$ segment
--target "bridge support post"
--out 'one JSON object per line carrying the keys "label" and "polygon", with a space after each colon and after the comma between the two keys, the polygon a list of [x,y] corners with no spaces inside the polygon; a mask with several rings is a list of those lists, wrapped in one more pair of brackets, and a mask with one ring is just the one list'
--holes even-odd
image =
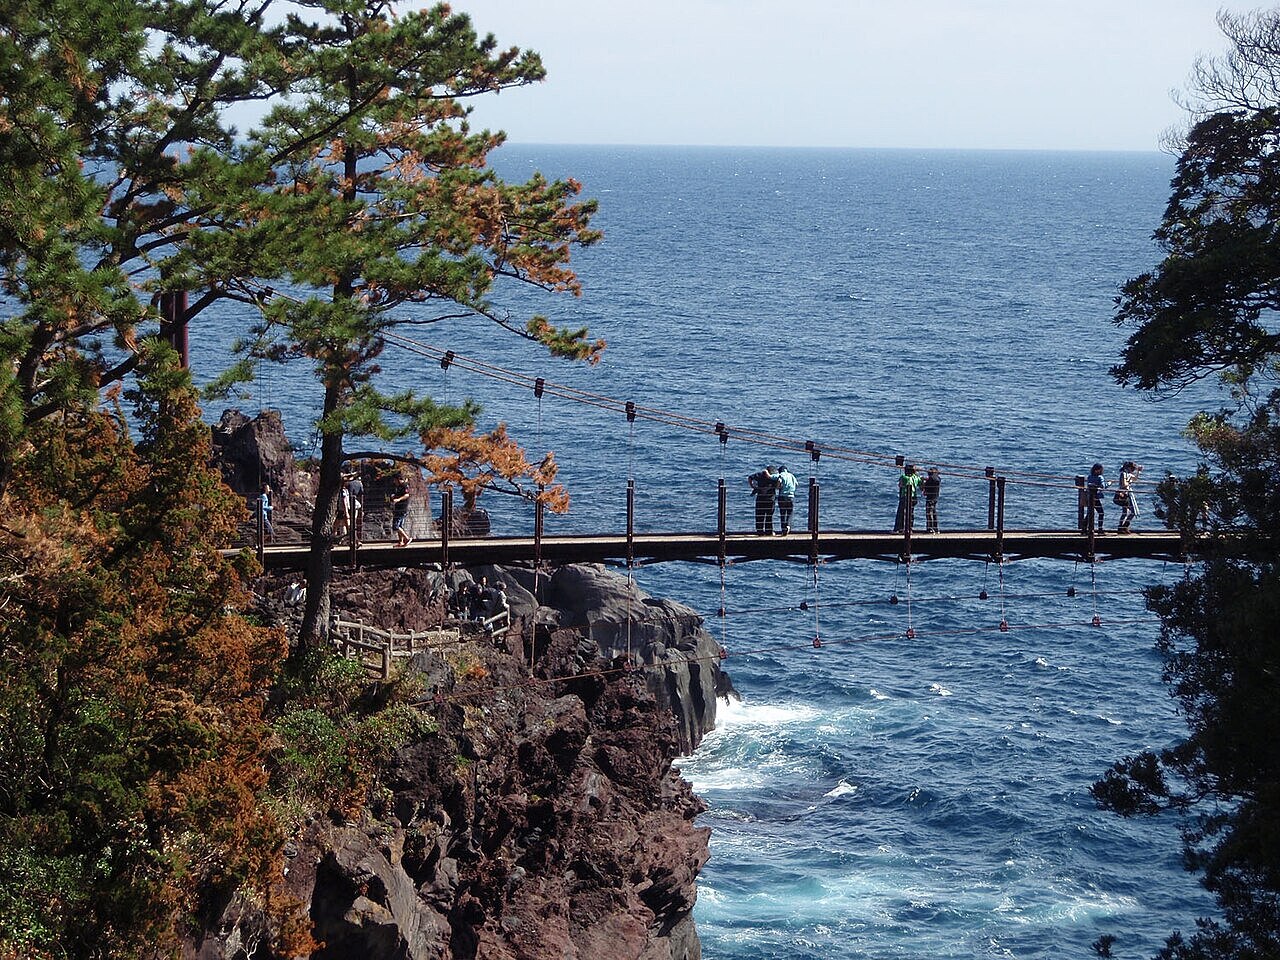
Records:
{"label": "bridge support post", "polygon": [[1005,498],[1006,477],[1000,476],[995,481],[997,494],[996,521],[997,538],[996,539],[997,561],[1001,561],[1003,557]]}
{"label": "bridge support post", "polygon": [[719,558],[721,566],[725,563],[726,555],[727,511],[727,490],[725,478],[721,477],[718,482],[718,510],[717,527],[719,546]]}
{"label": "bridge support post", "polygon": [[440,527],[441,545],[441,567],[447,567],[449,562],[449,544],[452,528],[453,510],[452,499],[452,491],[446,487],[441,494],[441,523]]}
{"label": "bridge support post", "polygon": [[996,516],[997,482],[995,478],[995,468],[992,466],[987,466],[984,471],[985,475],[988,479],[989,488],[988,493],[988,517],[987,526],[988,530],[992,530],[996,529]]}
{"label": "bridge support post", "polygon": [[542,547],[542,543],[544,531],[545,513],[545,506],[543,500],[539,499],[535,501],[535,505],[534,542],[535,546],[535,567],[540,569],[541,563]]}
{"label": "bridge support post", "polygon": [[1086,532],[1086,523],[1087,495],[1085,481],[1085,477],[1081,475],[1076,475],[1074,480],[1077,491],[1078,510],[1077,511],[1077,527],[1082,533]]}
{"label": "bridge support post", "polygon": [[635,508],[635,479],[627,479],[627,500],[626,504],[627,512],[626,520],[627,550],[627,563],[628,569],[632,569],[634,558],[634,530]]}
{"label": "bridge support post", "polygon": [[819,520],[820,498],[820,486],[815,476],[809,479],[808,516],[808,526],[811,540],[810,549],[810,562],[816,564],[818,559]]}
{"label": "bridge support post", "polygon": [[265,506],[260,495],[257,502],[255,525],[256,555],[260,565],[264,565],[265,547]]}

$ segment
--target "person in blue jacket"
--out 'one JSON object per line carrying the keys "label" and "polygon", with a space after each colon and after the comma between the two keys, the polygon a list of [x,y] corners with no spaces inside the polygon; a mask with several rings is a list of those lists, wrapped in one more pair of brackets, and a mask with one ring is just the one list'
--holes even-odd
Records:
{"label": "person in blue jacket", "polygon": [[779,465],[777,477],[778,491],[778,509],[781,536],[789,534],[792,514],[794,509],[797,478],[789,471],[785,465]]}

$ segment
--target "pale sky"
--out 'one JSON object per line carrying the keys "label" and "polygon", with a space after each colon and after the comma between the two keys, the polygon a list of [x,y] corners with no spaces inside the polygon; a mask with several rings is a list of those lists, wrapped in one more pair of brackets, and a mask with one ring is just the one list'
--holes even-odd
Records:
{"label": "pale sky", "polygon": [[[1225,44],[1215,22],[1219,0],[701,0],[453,0],[454,10],[469,13],[479,33],[493,32],[502,47],[514,45],[540,52],[549,73],[545,83],[474,100],[473,126],[506,130],[512,143],[1156,150],[1161,133],[1184,118],[1169,94],[1183,86],[1196,54],[1219,52]],[[1233,11],[1259,8],[1251,3],[1231,5]]]}

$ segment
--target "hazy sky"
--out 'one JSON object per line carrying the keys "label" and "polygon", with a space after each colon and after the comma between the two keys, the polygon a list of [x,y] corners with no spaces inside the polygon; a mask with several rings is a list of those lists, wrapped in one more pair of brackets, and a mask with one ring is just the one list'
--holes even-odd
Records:
{"label": "hazy sky", "polygon": [[473,125],[506,130],[512,142],[1153,150],[1162,131],[1182,118],[1169,92],[1183,85],[1195,55],[1223,49],[1215,18],[1218,0],[687,0],[453,0],[454,9],[469,13],[480,33],[493,32],[501,45],[538,50],[549,72],[545,83],[476,100]]}

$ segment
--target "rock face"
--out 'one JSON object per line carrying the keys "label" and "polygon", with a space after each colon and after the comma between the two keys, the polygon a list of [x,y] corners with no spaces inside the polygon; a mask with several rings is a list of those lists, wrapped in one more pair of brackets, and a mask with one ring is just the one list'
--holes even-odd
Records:
{"label": "rock face", "polygon": [[[288,877],[289,892],[305,905],[323,946],[315,960],[353,957],[440,960],[455,958],[610,960],[698,960],[701,949],[692,917],[697,875],[708,857],[708,830],[693,825],[703,806],[672,766],[673,757],[691,751],[714,725],[717,690],[732,689],[719,667],[719,649],[692,608],[648,596],[627,580],[599,566],[566,566],[548,574],[491,566],[471,570],[340,573],[332,592],[343,617],[404,631],[438,625],[448,593],[482,577],[505,587],[514,620],[510,634],[495,641],[483,637],[454,651],[419,653],[408,665],[438,697],[425,706],[438,731],[402,749],[355,821],[314,820],[296,840]],[[225,952],[207,940],[198,956],[210,959],[256,954]],[[223,919],[232,943],[249,941],[243,923]],[[457,665],[483,663],[483,678],[458,679]],[[625,668],[628,650],[638,669]]]}
{"label": "rock face", "polygon": [[651,693],[676,718],[680,752],[688,755],[715,724],[716,695],[726,695],[732,688],[719,668],[720,646],[702,627],[702,618],[693,609],[672,601],[653,598],[628,581],[598,565],[571,565],[558,568],[549,579],[544,603],[557,612],[557,626],[582,629],[607,661],[630,655],[646,667],[644,674]]}
{"label": "rock face", "polygon": [[[707,830],[692,825],[702,807],[669,764],[674,745],[667,716],[638,677],[582,681],[578,691],[553,697],[522,687],[502,696],[447,702],[437,710],[440,732],[402,750],[385,781],[387,793],[356,825],[316,822],[301,839],[290,891],[309,906],[317,937],[326,943],[315,960],[346,958],[458,958],[602,960],[697,960],[701,952],[691,915],[697,874],[707,858]],[[485,661],[495,668],[491,678],[514,683],[524,668],[514,657],[499,655]],[[443,664],[422,662],[418,668],[437,673]]]}
{"label": "rock face", "polygon": [[[692,916],[698,873],[707,860],[709,830],[693,825],[703,806],[672,766],[674,757],[691,752],[714,725],[717,696],[732,692],[717,645],[689,607],[652,597],[601,566],[568,566],[545,572],[487,566],[468,570],[334,571],[332,608],[344,618],[402,632],[439,626],[452,593],[481,578],[504,586],[512,616],[511,631],[498,638],[476,636],[456,649],[420,653],[403,666],[428,693],[419,707],[434,729],[398,750],[388,768],[375,773],[366,803],[350,820],[316,814],[286,846],[288,893],[304,905],[321,947],[314,960],[545,960],[700,960],[700,947]],[[225,475],[241,493],[255,489],[260,475],[304,505],[311,480],[293,462],[276,414],[250,419],[228,413],[214,433]],[[186,956],[201,960],[275,960],[263,913],[234,895],[187,944]],[[287,624],[298,615],[297,586],[285,578],[262,578],[260,615]],[[376,499],[376,477],[365,488]]]}

